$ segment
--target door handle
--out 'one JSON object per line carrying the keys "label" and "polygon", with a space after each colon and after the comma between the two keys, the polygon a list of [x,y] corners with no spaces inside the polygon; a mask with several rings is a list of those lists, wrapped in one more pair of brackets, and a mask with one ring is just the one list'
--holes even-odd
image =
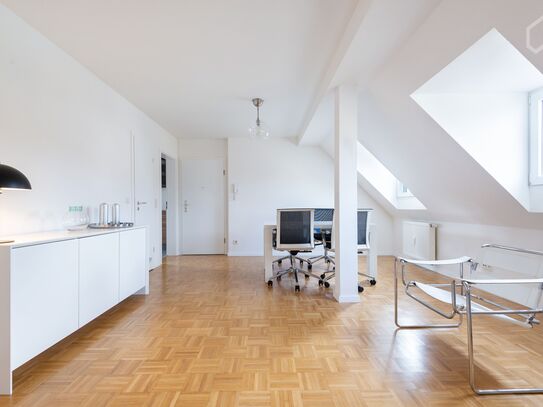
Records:
{"label": "door handle", "polygon": [[135,202],[137,203],[137,211],[140,211],[140,206],[142,205],[146,205],[147,203],[148,202],[140,201]]}

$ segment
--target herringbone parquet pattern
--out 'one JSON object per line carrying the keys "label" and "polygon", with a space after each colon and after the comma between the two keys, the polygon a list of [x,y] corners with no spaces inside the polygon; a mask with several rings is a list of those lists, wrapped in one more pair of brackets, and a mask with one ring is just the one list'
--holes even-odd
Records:
{"label": "herringbone parquet pattern", "polygon": [[[390,258],[380,258],[380,278],[377,286],[365,289],[361,304],[345,305],[333,301],[331,291],[319,287],[314,279],[307,281],[300,294],[295,294],[291,280],[286,278],[271,290],[262,282],[262,258],[229,258],[221,256],[170,257],[164,266],[151,273],[151,296],[132,297],[16,372],[14,396],[0,398],[0,406],[124,406],[205,406],[286,407],[311,406],[336,407],[359,406],[543,406],[543,396],[505,396],[475,397],[467,384],[467,361],[465,328],[455,330],[395,332],[393,321],[392,262]],[[539,328],[531,331],[487,318],[476,329],[476,346],[480,364],[488,373],[482,373],[481,384],[488,385],[498,382],[508,385],[543,384],[543,337]],[[431,315],[419,306],[410,304],[405,320]]]}

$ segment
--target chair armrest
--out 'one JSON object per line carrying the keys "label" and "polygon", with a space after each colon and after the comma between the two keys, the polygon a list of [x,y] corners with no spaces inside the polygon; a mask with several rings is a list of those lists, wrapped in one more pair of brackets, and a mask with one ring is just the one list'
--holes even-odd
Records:
{"label": "chair armrest", "polygon": [[535,279],[471,279],[461,279],[462,282],[466,282],[473,285],[480,284],[543,284],[543,278]]}
{"label": "chair armrest", "polygon": [[452,265],[460,264],[470,262],[472,258],[465,256],[453,259],[437,260],[424,260],[408,259],[400,257],[398,259],[402,262],[410,264],[419,265],[431,266]]}

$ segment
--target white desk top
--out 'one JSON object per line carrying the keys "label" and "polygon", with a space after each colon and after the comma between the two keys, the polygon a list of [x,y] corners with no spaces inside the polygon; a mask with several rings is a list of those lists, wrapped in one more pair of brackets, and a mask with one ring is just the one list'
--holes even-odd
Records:
{"label": "white desk top", "polygon": [[0,244],[0,249],[5,248],[15,248],[62,241],[77,239],[101,235],[125,231],[129,230],[145,228],[145,226],[135,226],[130,228],[102,229],[89,229],[89,228],[77,231],[71,231],[63,230],[23,234],[11,236],[5,236],[0,239],[13,240],[15,242]]}

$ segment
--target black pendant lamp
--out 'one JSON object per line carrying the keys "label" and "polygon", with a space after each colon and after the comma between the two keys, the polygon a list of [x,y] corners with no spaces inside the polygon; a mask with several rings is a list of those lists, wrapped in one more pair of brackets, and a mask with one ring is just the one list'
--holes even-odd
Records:
{"label": "black pendant lamp", "polygon": [[[12,167],[6,165],[0,164],[0,195],[2,192],[2,190],[18,190],[31,190],[31,185],[29,181],[25,175],[18,170]],[[0,244],[5,243],[12,243],[14,240],[0,240]]]}
{"label": "black pendant lamp", "polygon": [[18,170],[12,167],[6,165],[0,164],[0,191],[7,189],[15,189],[30,190],[31,186],[30,182],[24,174]]}

